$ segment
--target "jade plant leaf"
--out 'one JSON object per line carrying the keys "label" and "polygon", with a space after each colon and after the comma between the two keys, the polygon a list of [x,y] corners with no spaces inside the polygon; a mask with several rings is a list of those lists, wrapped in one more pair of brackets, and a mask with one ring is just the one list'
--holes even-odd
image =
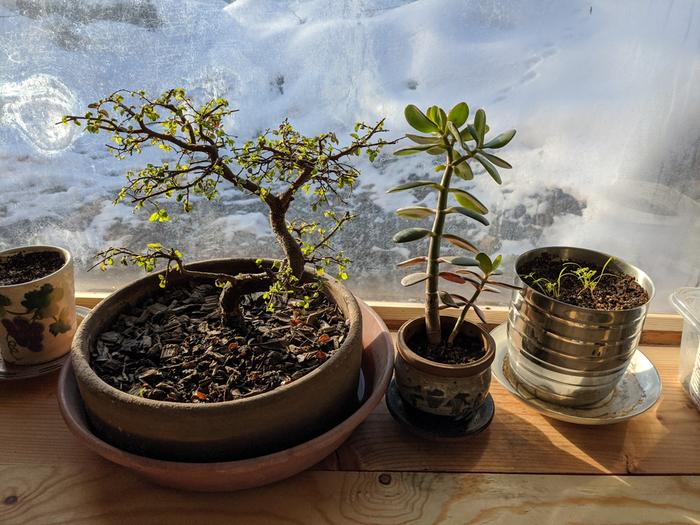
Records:
{"label": "jade plant leaf", "polygon": [[399,156],[405,156],[420,153],[424,151],[429,150],[435,146],[428,145],[423,146],[419,146],[404,148],[394,151],[394,155]]}
{"label": "jade plant leaf", "polygon": [[461,144],[462,140],[461,139],[460,133],[457,127],[453,122],[448,120],[447,124],[447,128],[457,144]]}
{"label": "jade plant leaf", "polygon": [[455,273],[446,271],[441,271],[443,272],[439,272],[439,276],[444,279],[451,282],[459,284],[463,284],[466,282],[463,277]]}
{"label": "jade plant leaf", "polygon": [[431,235],[431,231],[423,228],[409,228],[401,231],[397,233],[393,236],[393,242],[399,243],[412,242],[423,238]]}
{"label": "jade plant leaf", "polygon": [[486,274],[490,274],[493,269],[493,263],[486,253],[480,252],[475,257],[479,264],[479,268]]}
{"label": "jade plant leaf", "polygon": [[458,203],[462,206],[466,208],[482,214],[488,213],[487,207],[473,195],[467,191],[455,188],[451,188],[449,191],[453,194]]}
{"label": "jade plant leaf", "polygon": [[482,152],[478,153],[486,158],[495,165],[505,169],[511,169],[512,165],[503,159],[491,154],[482,151]]}
{"label": "jade plant leaf", "polygon": [[464,239],[456,235],[452,234],[444,234],[442,237],[450,243],[456,246],[471,252],[475,254],[480,253],[480,250],[472,244]]}
{"label": "jade plant leaf", "polygon": [[476,155],[475,159],[476,158],[496,183],[501,184],[502,180],[498,171],[494,165],[488,160],[480,155]]}
{"label": "jade plant leaf", "polygon": [[488,142],[484,146],[485,148],[494,149],[502,148],[508,144],[512,140],[516,133],[516,130],[510,130],[500,134]]}
{"label": "jade plant leaf", "polygon": [[489,221],[482,215],[470,209],[463,207],[459,206],[453,207],[447,208],[446,213],[457,213],[473,219],[481,223],[486,226],[489,226]]}
{"label": "jade plant leaf", "polygon": [[444,128],[447,121],[447,116],[444,110],[438,106],[435,105],[428,108],[427,114],[428,118],[434,122],[438,125],[440,129]]}
{"label": "jade plant leaf", "polygon": [[469,114],[469,110],[468,105],[464,102],[460,102],[452,108],[449,112],[447,117],[449,121],[453,123],[457,128],[461,127],[465,123],[467,119]]}
{"label": "jade plant leaf", "polygon": [[406,137],[418,144],[427,145],[436,145],[441,143],[440,138],[432,136],[424,136],[412,134],[406,134]]}
{"label": "jade plant leaf", "polygon": [[431,187],[438,190],[443,187],[435,182],[422,180],[420,181],[413,181],[402,184],[387,190],[387,193],[392,193],[411,189],[421,187]]}
{"label": "jade plant leaf", "polygon": [[411,286],[417,284],[426,280],[429,278],[429,274],[422,272],[416,272],[418,273],[413,273],[406,276],[401,279],[401,285],[405,287]]}
{"label": "jade plant leaf", "polygon": [[444,145],[436,145],[426,150],[426,154],[427,153],[431,155],[442,155],[446,150]]}
{"label": "jade plant leaf", "polygon": [[439,259],[441,263],[442,262],[458,266],[478,266],[478,262],[474,258],[462,256],[448,256],[446,257],[442,257]]}
{"label": "jade plant leaf", "polygon": [[482,322],[482,323],[487,324],[486,316],[483,312],[476,304],[472,304],[472,307],[479,318]]}
{"label": "jade plant leaf", "polygon": [[417,206],[415,207],[406,207],[396,210],[396,214],[402,217],[417,219],[419,219],[434,215],[434,210],[426,207]]}
{"label": "jade plant leaf", "polygon": [[474,122],[474,126],[476,133],[477,142],[480,147],[483,145],[484,138],[486,131],[486,115],[484,110],[480,108],[476,112]]}
{"label": "jade plant leaf", "polygon": [[470,166],[467,161],[464,161],[459,163],[454,166],[455,174],[462,179],[468,181],[473,179],[473,172]]}
{"label": "jade plant leaf", "polygon": [[423,256],[420,256],[405,260],[397,264],[397,267],[402,268],[413,266],[424,263],[427,261],[427,257]]}
{"label": "jade plant leaf", "polygon": [[415,129],[424,133],[430,133],[439,132],[439,129],[435,122],[431,121],[416,105],[408,105],[405,109],[405,117],[408,123]]}
{"label": "jade plant leaf", "polygon": [[456,302],[455,298],[449,293],[445,291],[440,291],[439,294],[440,299],[442,303],[450,307],[457,308],[461,305],[460,304]]}

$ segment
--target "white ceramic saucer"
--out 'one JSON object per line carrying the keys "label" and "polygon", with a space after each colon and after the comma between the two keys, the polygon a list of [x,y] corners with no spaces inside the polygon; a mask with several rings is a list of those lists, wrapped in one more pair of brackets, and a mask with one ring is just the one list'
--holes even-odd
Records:
{"label": "white ceramic saucer", "polygon": [[603,425],[617,423],[641,414],[653,406],[658,400],[661,394],[661,380],[657,370],[645,355],[639,349],[635,352],[625,373],[610,397],[596,404],[577,408],[560,406],[537,398],[520,383],[511,369],[508,358],[507,324],[502,324],[494,329],[491,334],[496,344],[496,356],[492,365],[492,374],[500,384],[530,407],[549,417],[566,422],[585,425]]}
{"label": "white ceramic saucer", "polygon": [[[17,365],[6,363],[0,355],[0,381],[26,379],[48,374],[60,369],[70,355],[70,351],[64,355],[54,360],[33,365]],[[79,324],[89,312],[89,309],[81,307],[76,307],[76,313]]]}

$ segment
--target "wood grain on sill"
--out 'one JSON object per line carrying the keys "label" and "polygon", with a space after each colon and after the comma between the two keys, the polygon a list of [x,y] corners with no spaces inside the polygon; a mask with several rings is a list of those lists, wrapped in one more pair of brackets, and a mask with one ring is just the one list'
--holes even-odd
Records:
{"label": "wood grain on sill", "polygon": [[511,525],[564,523],[629,524],[697,523],[700,512],[700,477],[531,476],[407,472],[403,473],[307,472],[271,486],[230,494],[197,494],[156,487],[113,465],[101,463],[93,466],[40,466],[30,469],[19,466],[0,467],[0,522],[7,525],[37,523],[94,524],[167,523],[172,525],[192,523],[225,524],[229,523],[306,525],[311,524],[456,524],[499,523]]}

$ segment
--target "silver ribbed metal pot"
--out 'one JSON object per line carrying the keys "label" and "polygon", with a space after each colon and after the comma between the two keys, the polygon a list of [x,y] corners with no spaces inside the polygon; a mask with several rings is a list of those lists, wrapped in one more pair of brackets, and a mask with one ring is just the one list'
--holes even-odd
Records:
{"label": "silver ribbed metal pot", "polygon": [[[544,400],[566,406],[583,406],[599,402],[609,396],[622,377],[638,345],[650,301],[654,294],[654,286],[648,275],[639,269],[614,257],[607,268],[635,277],[637,281],[649,294],[649,301],[643,305],[632,309],[609,311],[577,307],[547,296],[525,283],[521,291],[514,292],[508,319],[509,360],[513,371],[521,383],[535,395]],[[610,256],[593,250],[570,247],[547,247],[531,250],[521,255],[516,262],[516,274],[521,275],[526,264],[545,253],[566,260],[574,260],[584,265],[602,267]]]}

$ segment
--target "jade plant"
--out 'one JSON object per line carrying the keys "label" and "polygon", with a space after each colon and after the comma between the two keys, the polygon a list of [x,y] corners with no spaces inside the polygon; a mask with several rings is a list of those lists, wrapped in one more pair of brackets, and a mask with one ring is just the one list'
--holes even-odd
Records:
{"label": "jade plant", "polygon": [[[270,310],[279,302],[293,299],[306,308],[319,294],[320,277],[332,268],[339,279],[346,279],[347,259],[331,240],[353,216],[335,211],[334,204],[344,204],[348,192],[356,183],[359,172],[349,161],[365,152],[372,161],[387,142],[380,137],[385,132],[383,119],[371,125],[358,121],[347,144],[341,146],[336,133],[328,132],[313,136],[302,135],[286,119],[278,126],[240,144],[224,128],[224,121],[234,113],[227,100],[220,98],[198,105],[180,87],[165,92],[157,97],[150,97],[143,91],[120,90],[88,106],[89,111],[81,116],[65,116],[62,123],[81,125],[90,133],[106,132],[111,135],[110,152],[119,159],[141,153],[147,147],[160,148],[171,160],[155,164],[149,163],[139,170],[126,172],[126,181],[114,202],[130,202],[136,210],[149,206],[151,223],[170,221],[169,209],[175,204],[188,214],[198,202],[216,199],[219,185],[224,181],[257,198],[266,205],[271,229],[284,257],[271,266],[260,264],[258,272],[232,275],[189,270],[178,248],[149,243],[142,252],[112,247],[99,253],[97,265],[103,270],[117,262],[125,265],[134,264],[150,272],[156,269],[159,262],[165,262],[165,272],[160,275],[160,286],[165,286],[170,273],[176,271],[188,277],[210,279],[222,287],[220,306],[223,319],[230,323],[239,316],[242,297],[263,291]],[[300,194],[304,195],[312,212],[324,220],[287,220],[293,201],[300,200]],[[301,279],[308,264],[319,277],[310,289]]]}
{"label": "jade plant", "polygon": [[[496,292],[498,288],[517,288],[512,285],[495,280],[502,258],[499,254],[493,259],[476,247],[474,243],[460,236],[445,231],[447,215],[462,216],[488,226],[486,206],[467,190],[452,186],[455,178],[470,182],[475,175],[472,165],[477,164],[499,185],[502,181],[497,167],[509,169],[513,166],[492,152],[506,146],[514,138],[515,130],[506,131],[489,140],[485,137],[489,130],[484,109],[476,110],[473,122],[468,122],[470,108],[463,101],[447,112],[437,106],[431,106],[425,113],[413,104],[405,107],[405,117],[409,125],[423,134],[406,134],[407,138],[415,144],[395,151],[399,156],[423,153],[440,157],[442,162],[435,167],[436,172],[442,173],[441,180],[416,180],[394,187],[389,192],[407,191],[416,188],[429,188],[437,193],[435,207],[413,206],[396,210],[399,216],[414,219],[433,218],[432,229],[412,227],[398,232],[393,239],[397,243],[412,242],[427,238],[429,242],[427,254],[398,263],[401,268],[425,264],[425,271],[409,274],[402,279],[401,284],[408,287],[425,281],[425,325],[428,342],[432,347],[453,345],[469,309],[473,309],[482,321],[486,322],[485,316],[475,302],[481,292]],[[447,339],[443,341],[439,311],[449,307],[460,309],[457,321]],[[473,293],[468,297],[440,290],[440,279],[473,287]],[[441,256],[441,248],[443,240],[467,252],[467,256]],[[458,267],[455,271],[440,270],[443,263]]]}

